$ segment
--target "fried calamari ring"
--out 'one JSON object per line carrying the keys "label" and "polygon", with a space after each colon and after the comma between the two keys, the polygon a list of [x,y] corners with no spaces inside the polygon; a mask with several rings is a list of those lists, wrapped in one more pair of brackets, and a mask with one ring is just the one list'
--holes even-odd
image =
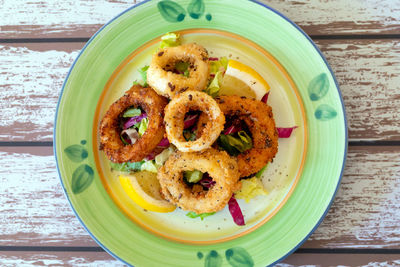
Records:
{"label": "fried calamari ring", "polygon": [[[217,139],[223,129],[225,118],[216,101],[206,93],[197,91],[186,91],[173,98],[168,104],[165,109],[165,118],[164,116],[167,136],[170,142],[176,146],[178,150],[185,152],[200,151],[209,148]],[[200,137],[193,141],[186,141],[183,135],[184,125],[184,120],[185,114],[190,110],[199,110],[203,112],[202,114],[207,114],[208,120],[204,127],[203,133]]]}
{"label": "fried calamari ring", "polygon": [[[184,210],[193,211],[198,214],[218,211],[224,208],[234,192],[241,188],[241,184],[239,181],[239,175],[237,161],[231,157],[224,151],[220,151],[213,149],[209,149],[201,152],[194,152],[184,153],[178,151],[171,155],[162,167],[160,168],[157,176],[160,183],[163,196],[169,201]],[[208,174],[216,184],[207,190],[203,190],[200,185],[195,185],[191,188],[184,180],[183,171],[190,171],[195,169]],[[201,187],[200,191],[197,187]]]}
{"label": "fried calamari ring", "polygon": [[[164,133],[163,120],[164,108],[167,103],[167,99],[157,94],[154,90],[137,85],[134,85],[130,90],[126,91],[124,95],[110,106],[100,124],[100,147],[111,161],[118,163],[130,161],[136,162],[144,159],[159,143],[163,137]],[[146,113],[149,120],[148,128],[142,136],[134,144],[128,145],[124,145],[120,138],[121,128],[120,124],[121,116],[124,111],[132,106],[139,107]]]}
{"label": "fried calamari ring", "polygon": [[[178,93],[188,90],[192,90],[199,91],[204,89],[207,85],[209,73],[208,54],[207,50],[201,46],[193,43],[192,43],[174,47],[170,47],[161,49],[154,54],[147,73],[147,82],[159,94],[172,98]],[[189,63],[189,77],[185,77],[184,75],[172,72],[177,62],[185,62]]]}
{"label": "fried calamari ring", "polygon": [[[245,177],[256,173],[275,157],[278,150],[278,134],[276,129],[271,107],[268,105],[260,101],[237,96],[222,96],[215,99],[226,117],[235,117],[242,121],[247,125],[252,137],[253,147],[239,154],[237,157],[239,167],[240,177]],[[199,119],[198,128],[198,132],[203,132],[204,130],[203,126],[207,121],[206,117],[202,114]]]}

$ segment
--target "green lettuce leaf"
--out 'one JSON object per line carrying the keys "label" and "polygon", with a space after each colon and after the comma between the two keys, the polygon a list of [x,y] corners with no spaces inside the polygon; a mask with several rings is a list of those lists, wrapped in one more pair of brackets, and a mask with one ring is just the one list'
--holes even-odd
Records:
{"label": "green lettuce leaf", "polygon": [[185,215],[190,218],[195,218],[200,217],[201,219],[202,220],[207,217],[215,214],[215,212],[208,213],[204,213],[198,214],[194,212],[190,211],[192,212],[189,212]]}
{"label": "green lettuce leaf", "polygon": [[175,64],[175,69],[178,70],[178,71],[183,73],[183,76],[188,77],[189,77],[189,69],[190,63],[188,62],[184,62],[180,61],[176,63]]}
{"label": "green lettuce leaf", "polygon": [[136,108],[131,108],[124,112],[123,116],[124,118],[133,117],[141,115],[142,111],[140,109]]}
{"label": "green lettuce leaf", "polygon": [[[232,135],[231,134],[227,135],[221,134],[218,139],[218,143],[220,147],[226,151],[232,156],[236,156],[240,153],[252,148],[252,140],[250,136],[244,131],[240,131],[236,134]],[[237,137],[233,136],[236,135]]]}
{"label": "green lettuce leaf", "polygon": [[161,153],[156,156],[155,157],[155,162],[157,166],[162,166],[169,157],[170,155],[174,153],[174,150],[171,146],[166,149],[164,149]]}
{"label": "green lettuce leaf", "polygon": [[143,119],[138,123],[133,126],[138,129],[139,136],[141,137],[147,129],[148,127],[149,122],[148,118],[145,118]]}
{"label": "green lettuce leaf", "polygon": [[220,60],[216,61],[210,61],[210,73],[212,74],[216,74],[217,72],[224,71],[227,69],[228,63],[228,59],[225,57],[221,57]]}
{"label": "green lettuce leaf", "polygon": [[155,160],[151,160],[147,161],[144,161],[142,165],[141,166],[141,171],[147,171],[157,173],[158,169],[154,161]]}
{"label": "green lettuce leaf", "polygon": [[113,170],[124,172],[133,172],[140,171],[141,169],[142,164],[143,166],[144,161],[139,161],[141,162],[130,162],[118,163],[110,162],[110,165]]}
{"label": "green lettuce leaf", "polygon": [[220,90],[220,88],[222,81],[223,77],[222,72],[221,73],[220,71],[216,73],[215,76],[209,85],[206,90],[206,93],[215,98],[218,94]]}
{"label": "green lettuce leaf", "polygon": [[147,81],[147,71],[149,67],[148,65],[147,65],[139,69],[138,70],[138,71],[141,75],[143,82],[142,86],[145,87],[147,87],[148,86]]}
{"label": "green lettuce leaf", "polygon": [[173,33],[167,33],[161,37],[161,41],[159,47],[160,48],[171,47],[178,46],[181,44],[180,39],[180,35],[172,32]]}
{"label": "green lettuce leaf", "polygon": [[184,172],[185,179],[190,183],[195,183],[199,182],[202,178],[203,177],[203,173],[198,170],[194,170],[192,171],[188,171]]}
{"label": "green lettuce leaf", "polygon": [[268,165],[269,164],[266,165],[259,171],[255,174],[255,177],[260,178],[266,169]]}

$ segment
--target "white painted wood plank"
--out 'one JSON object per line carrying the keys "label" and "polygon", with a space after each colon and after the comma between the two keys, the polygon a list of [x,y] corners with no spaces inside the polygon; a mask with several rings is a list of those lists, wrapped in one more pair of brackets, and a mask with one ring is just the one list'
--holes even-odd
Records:
{"label": "white painted wood plank", "polygon": [[[349,135],[351,140],[400,140],[400,113],[397,109],[400,105],[400,40],[375,41],[367,40],[325,40],[318,43],[333,69],[337,77],[344,99],[348,117],[349,127]],[[82,43],[77,43],[72,46],[68,44],[43,44],[40,49],[35,45],[31,44],[7,45],[0,45],[0,79],[0,140],[11,141],[52,141],[52,136],[54,115],[57,101],[64,78],[77,55]]]}
{"label": "white painted wood plank", "polygon": [[[400,189],[400,163],[398,159],[400,148],[380,147],[351,147],[342,184],[332,208],[324,221],[304,247],[323,248],[400,248]],[[0,246],[37,246],[97,246],[74,216],[64,195],[56,172],[54,159],[50,148],[12,147],[7,148],[3,147],[0,151],[0,182],[2,189],[0,193]]]}
{"label": "white painted wood plank", "polygon": [[24,251],[22,252],[0,252],[0,264],[5,267],[8,266],[28,267],[37,266],[66,266],[89,267],[95,267],[99,266],[110,267],[121,267],[126,265],[114,258],[105,252],[28,252]]}
{"label": "white painted wood plank", "polygon": [[349,125],[349,134],[350,140],[357,140],[361,139],[366,140],[400,140],[400,114],[399,110],[400,104],[400,40],[387,41],[375,40],[362,40],[344,41],[342,40],[330,41],[325,40],[316,42],[323,52],[332,68],[338,80],[344,99]]}
{"label": "white painted wood plank", "polygon": [[378,248],[400,248],[400,174],[399,147],[388,147],[384,148],[370,147],[359,148],[355,147],[350,147],[342,183],[331,210],[321,225],[312,236],[307,246],[314,247],[318,242],[322,247],[335,248],[367,248],[371,247]]}
{"label": "white painted wood plank", "polygon": [[274,266],[277,267],[303,267],[332,266],[348,266],[371,267],[381,267],[400,266],[400,256],[391,254],[334,254],[314,254],[310,253],[304,254],[296,253],[291,255],[286,259]]}
{"label": "white painted wood plank", "polygon": [[[125,0],[114,1],[110,0],[105,1],[99,0],[92,1],[78,0],[50,0],[41,1],[21,0],[17,1],[9,0],[3,0],[0,12],[0,34],[0,38],[31,37],[63,37],[67,36],[82,37],[90,37],[102,25],[137,2],[142,2],[142,0],[133,1]],[[333,1],[289,0],[274,0],[270,1],[262,0],[262,2],[281,12],[299,25],[309,34],[332,34],[371,33],[398,33],[400,28],[400,5],[393,4],[393,0],[374,0],[358,1],[339,0]]]}
{"label": "white painted wood plank", "polygon": [[40,51],[32,50],[25,47],[17,47],[0,45],[0,139],[9,141],[32,140],[40,141],[52,139],[53,124],[58,97],[64,80],[73,61],[78,56],[78,51],[67,52],[54,50]]}
{"label": "white painted wood plank", "polygon": [[[105,252],[27,252],[0,252],[0,264],[3,266],[20,266],[24,267],[39,266],[66,266],[89,267],[96,266],[119,267],[126,266],[121,262],[113,258]],[[295,253],[276,265],[276,267],[296,267],[305,266],[309,267],[314,266],[356,266],[367,267],[400,266],[400,256],[391,254],[381,255],[383,254],[319,254],[305,254]],[[260,263],[255,262],[255,266],[264,266]],[[226,259],[223,262],[226,267]]]}
{"label": "white painted wood plank", "polygon": [[[39,245],[82,246],[86,245],[91,246],[97,246],[80,224],[76,218],[63,192],[56,169],[52,148],[48,147],[46,148],[1,148],[0,153],[0,182],[1,186],[0,195],[0,245],[6,246],[13,245]],[[23,151],[29,150],[29,154]]]}

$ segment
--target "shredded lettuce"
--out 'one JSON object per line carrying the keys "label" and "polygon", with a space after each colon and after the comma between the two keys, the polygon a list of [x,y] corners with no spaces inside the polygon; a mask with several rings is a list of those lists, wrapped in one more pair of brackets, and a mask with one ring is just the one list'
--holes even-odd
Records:
{"label": "shredded lettuce", "polygon": [[131,172],[140,171],[141,169],[142,164],[143,166],[144,161],[139,161],[141,162],[130,162],[118,163],[110,162],[110,165],[113,170],[115,170],[123,172]]}
{"label": "shredded lettuce", "polygon": [[204,213],[198,214],[194,212],[190,211],[192,212],[189,212],[185,215],[190,218],[195,218],[200,217],[201,219],[202,220],[207,217],[215,214],[215,212],[208,213]]}
{"label": "shredded lettuce", "polygon": [[250,136],[244,131],[240,131],[236,134],[230,134],[226,135],[222,134],[219,136],[218,141],[219,146],[225,150],[226,151],[232,156],[236,156],[240,153],[252,148],[252,140]]}
{"label": "shredded lettuce", "polygon": [[259,171],[255,174],[255,177],[260,178],[266,169],[268,165],[269,164],[266,165]]}
{"label": "shredded lettuce", "polygon": [[124,112],[123,116],[124,118],[133,117],[141,115],[142,111],[140,109],[136,108],[131,108]]}
{"label": "shredded lettuce", "polygon": [[265,189],[261,181],[261,180],[256,177],[254,177],[247,179],[243,179],[241,180],[242,186],[240,190],[236,192],[235,193],[235,198],[239,199],[243,199],[247,202],[248,202],[253,198],[260,195],[267,195],[268,193]]}
{"label": "shredded lettuce", "polygon": [[196,139],[196,133],[195,131],[187,130],[183,130],[183,135],[186,141],[195,141]]}
{"label": "shredded lettuce", "polygon": [[147,81],[147,71],[149,67],[148,65],[147,65],[143,67],[138,70],[142,77],[143,82],[143,86],[146,87],[148,86]]}
{"label": "shredded lettuce", "polygon": [[141,165],[141,169],[139,170],[143,171],[147,171],[155,173],[157,173],[158,169],[154,161],[155,160],[150,160],[148,161],[143,161],[143,164]]}
{"label": "shredded lettuce", "polygon": [[138,123],[133,126],[138,129],[139,136],[141,137],[147,129],[148,127],[149,122],[148,118],[145,118],[143,119]]}
{"label": "shredded lettuce", "polygon": [[208,86],[206,90],[206,93],[213,97],[214,97],[218,96],[219,90],[220,92],[220,87],[222,82],[223,76],[221,71],[218,71],[215,75],[215,76],[211,82]]}
{"label": "shredded lettuce", "polygon": [[160,48],[171,47],[178,46],[181,44],[180,39],[180,35],[172,32],[173,33],[167,33],[161,37],[161,41],[159,47]]}
{"label": "shredded lettuce", "polygon": [[161,166],[162,166],[169,157],[170,155],[174,153],[174,149],[171,146],[166,149],[164,149],[161,153],[156,156],[155,157],[155,161],[156,165]]}
{"label": "shredded lettuce", "polygon": [[222,71],[223,72],[227,69],[228,63],[229,60],[225,57],[221,57],[220,60],[216,61],[210,61],[210,72],[211,74],[215,74]]}
{"label": "shredded lettuce", "polygon": [[175,63],[175,69],[179,72],[183,74],[183,76],[188,77],[189,77],[189,69],[190,63],[186,62],[179,61]]}
{"label": "shredded lettuce", "polygon": [[199,182],[202,178],[203,177],[203,173],[201,171],[197,170],[192,170],[194,171],[188,171],[184,172],[185,179],[190,183],[195,183]]}

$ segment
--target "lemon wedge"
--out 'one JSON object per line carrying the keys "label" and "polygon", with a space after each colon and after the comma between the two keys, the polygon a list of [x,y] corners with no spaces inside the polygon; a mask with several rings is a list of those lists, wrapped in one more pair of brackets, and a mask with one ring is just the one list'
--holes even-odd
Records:
{"label": "lemon wedge", "polygon": [[270,90],[270,86],[263,78],[260,74],[250,67],[242,63],[235,60],[230,59],[228,62],[228,66],[226,71],[222,82],[220,91],[220,95],[232,95],[247,96],[245,97],[261,100],[264,95]]}
{"label": "lemon wedge", "polygon": [[145,171],[141,171],[134,174],[128,175],[120,175],[119,180],[122,187],[126,194],[137,204],[144,209],[149,211],[160,212],[165,213],[174,211],[176,206],[163,199],[160,193],[160,185],[157,178],[157,174],[155,173]]}

